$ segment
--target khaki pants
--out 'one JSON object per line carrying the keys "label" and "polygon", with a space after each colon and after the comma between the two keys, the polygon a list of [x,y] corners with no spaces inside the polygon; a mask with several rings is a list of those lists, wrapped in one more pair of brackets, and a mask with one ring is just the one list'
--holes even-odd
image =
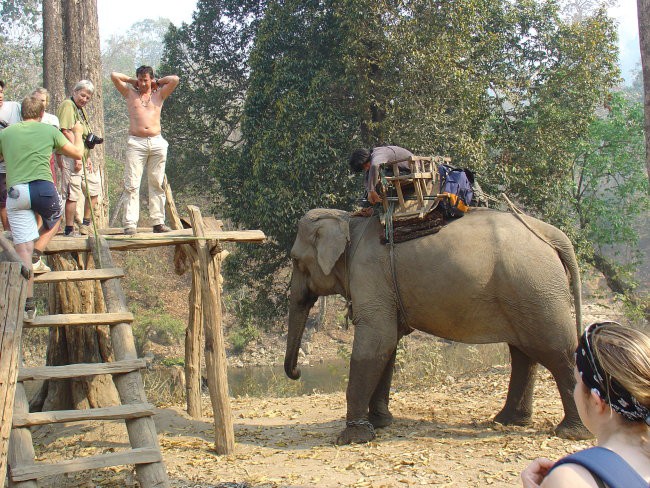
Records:
{"label": "khaki pants", "polygon": [[143,137],[129,136],[126,154],[126,162],[124,176],[124,184],[127,195],[124,222],[124,228],[136,228],[139,220],[139,196],[140,184],[143,172],[146,166],[149,200],[149,208],[152,225],[163,224],[165,219],[165,197],[163,185],[168,144],[161,135],[151,137]]}

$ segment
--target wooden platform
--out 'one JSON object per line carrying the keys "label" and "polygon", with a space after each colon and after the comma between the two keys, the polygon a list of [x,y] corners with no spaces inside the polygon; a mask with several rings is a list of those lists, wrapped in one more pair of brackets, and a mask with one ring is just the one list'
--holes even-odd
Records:
{"label": "wooden platform", "polygon": [[[105,229],[101,234],[107,241],[110,250],[130,250],[190,243],[197,241],[192,229],[175,230],[165,233],[142,232],[132,236],[123,235],[123,229]],[[89,236],[69,237],[57,235],[50,242],[44,252],[46,254],[54,254],[60,252],[81,252],[90,251]],[[267,238],[261,230],[243,230],[241,231],[218,231],[207,232],[202,239],[228,242],[242,242],[261,243]]]}

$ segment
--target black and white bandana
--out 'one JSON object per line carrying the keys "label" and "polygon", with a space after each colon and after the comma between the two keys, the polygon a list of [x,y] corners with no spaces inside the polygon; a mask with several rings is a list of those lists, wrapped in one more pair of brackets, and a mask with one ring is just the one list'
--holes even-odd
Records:
{"label": "black and white bandana", "polygon": [[596,330],[614,322],[604,322],[602,323],[595,323],[588,326],[580,339],[575,355],[577,369],[583,382],[602,399],[608,402],[612,409],[627,419],[634,421],[643,421],[650,426],[650,409],[640,404],[634,396],[630,393],[611,376],[606,380],[606,376],[593,351],[593,338]]}

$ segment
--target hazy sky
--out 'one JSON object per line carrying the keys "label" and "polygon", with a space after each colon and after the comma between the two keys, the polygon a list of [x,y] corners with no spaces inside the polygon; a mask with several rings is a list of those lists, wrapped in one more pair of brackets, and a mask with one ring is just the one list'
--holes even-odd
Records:
{"label": "hazy sky", "polygon": [[[177,26],[184,22],[190,22],[196,5],[196,0],[156,0],[149,2],[139,2],[131,0],[98,0],[98,12],[101,39],[107,39],[114,35],[124,33],[132,24],[145,19],[168,18]],[[619,33],[620,61],[623,75],[628,82],[631,78],[630,71],[635,68],[640,59],[638,39],[638,25],[636,15],[636,0],[619,0],[619,7],[610,9],[610,13],[619,22]]]}
{"label": "hazy sky", "polygon": [[189,23],[192,19],[192,14],[196,5],[196,0],[156,0],[148,2],[141,2],[130,0],[97,0],[98,16],[101,39],[107,39],[114,35],[124,33],[136,22],[146,19],[169,18],[177,27],[183,22]]}

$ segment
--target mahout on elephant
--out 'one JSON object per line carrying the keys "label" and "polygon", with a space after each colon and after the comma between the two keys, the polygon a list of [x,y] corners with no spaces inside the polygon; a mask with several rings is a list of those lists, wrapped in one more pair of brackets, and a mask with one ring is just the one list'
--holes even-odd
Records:
{"label": "mahout on elephant", "polygon": [[339,294],[351,301],[354,335],[347,391],[346,427],[337,438],[337,444],[367,442],[375,437],[374,429],[392,424],[389,396],[398,341],[411,328],[462,343],[507,343],[510,351],[512,372],[505,405],[494,419],[501,424],[525,425],[531,421],[533,388],[538,364],[548,368],[557,384],[564,410],[564,417],[555,430],[558,436],[577,439],[588,438],[589,434],[580,421],[573,398],[573,355],[580,332],[581,314],[581,286],[578,266],[572,244],[561,230],[534,218],[480,207],[445,226],[437,233],[395,245],[391,271],[390,247],[379,242],[385,230],[376,216],[369,218],[354,217],[340,209],[313,209],[301,218],[291,254],[293,269],[290,290],[289,326],[284,368],[292,380],[301,377],[296,361],[308,313],[319,296]]}

